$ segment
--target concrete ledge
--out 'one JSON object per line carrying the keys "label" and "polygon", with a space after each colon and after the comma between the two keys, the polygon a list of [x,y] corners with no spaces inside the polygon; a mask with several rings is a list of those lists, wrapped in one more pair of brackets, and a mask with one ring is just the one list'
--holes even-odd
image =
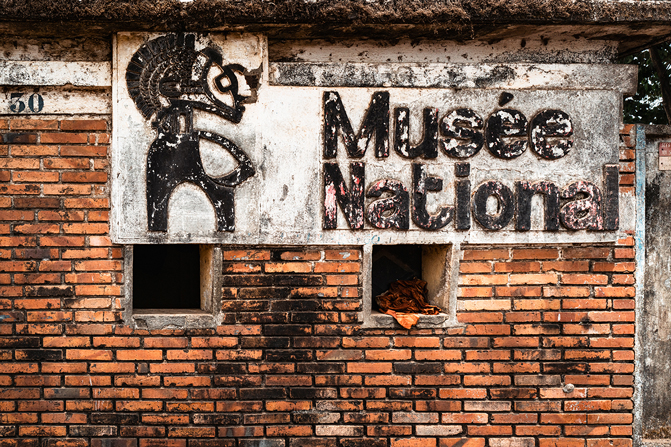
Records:
{"label": "concrete ledge", "polygon": [[218,323],[212,314],[204,311],[158,310],[137,311],[136,309],[132,317],[134,325],[137,329],[157,330],[164,329],[206,328],[212,328],[216,327]]}
{"label": "concrete ledge", "polygon": [[111,87],[111,64],[107,62],[70,62],[48,61],[0,61],[0,85],[15,86],[63,86],[69,84],[76,87]]}
{"label": "concrete ledge", "polygon": [[631,65],[559,64],[488,64],[388,63],[371,64],[367,63],[326,63],[279,62],[270,64],[270,85],[294,86],[345,87],[474,88],[610,90],[617,91],[627,94],[635,94],[637,86],[636,80],[638,67]]}
{"label": "concrete ledge", "polygon": [[[418,323],[412,328],[445,328],[449,327],[462,326],[455,318],[447,314],[443,313],[444,314],[432,315],[421,315]],[[399,329],[401,327],[391,315],[379,313],[380,312],[372,312],[369,316],[364,327],[371,328],[380,328]]]}

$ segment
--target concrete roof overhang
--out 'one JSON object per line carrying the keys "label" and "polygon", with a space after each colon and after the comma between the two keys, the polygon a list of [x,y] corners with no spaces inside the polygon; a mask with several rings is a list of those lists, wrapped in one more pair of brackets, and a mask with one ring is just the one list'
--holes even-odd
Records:
{"label": "concrete roof overhang", "polygon": [[193,0],[0,0],[0,33],[7,35],[80,35],[139,30],[174,31],[237,31],[262,32],[275,39],[318,38],[337,39],[350,37],[394,40],[403,38],[418,39],[443,39],[465,41],[474,39],[495,41],[505,38],[544,35],[562,35],[617,42],[620,55],[625,55],[646,47],[671,39],[671,1],[555,0]]}

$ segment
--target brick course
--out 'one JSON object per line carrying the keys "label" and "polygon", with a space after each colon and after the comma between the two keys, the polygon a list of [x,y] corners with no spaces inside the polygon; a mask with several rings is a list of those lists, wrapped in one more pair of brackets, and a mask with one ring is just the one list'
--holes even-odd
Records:
{"label": "brick course", "polygon": [[[223,248],[223,324],[215,329],[134,330],[122,324],[123,249],[109,240],[109,188],[108,179],[109,123],[105,120],[1,119],[3,138],[0,148],[0,424],[0,446],[107,447],[262,447],[336,446],[409,447],[517,447],[631,445],[632,423],[634,308],[634,239],[625,233],[616,245],[535,247],[526,246],[464,247],[456,316],[461,326],[445,329],[362,329],[358,320],[362,305],[362,253],[358,247],[259,247]],[[622,190],[631,190],[634,152],[623,145],[621,169]]]}

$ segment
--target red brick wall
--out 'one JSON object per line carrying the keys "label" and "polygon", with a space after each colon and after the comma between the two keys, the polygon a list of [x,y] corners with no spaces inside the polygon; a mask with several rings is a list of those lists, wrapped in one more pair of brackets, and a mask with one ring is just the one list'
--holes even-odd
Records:
{"label": "red brick wall", "polygon": [[[123,249],[109,242],[108,122],[99,120],[0,120],[0,409],[0,446],[179,447],[358,447],[513,447],[630,447],[632,424],[634,305],[634,252],[632,235],[624,235],[618,244],[598,246],[465,246],[461,270],[457,319],[464,325],[448,329],[360,329],[356,315],[362,308],[361,251],[357,248],[248,247],[224,250],[223,325],[215,329],[135,331],[122,324],[120,304],[123,282]],[[622,146],[622,189],[633,192],[633,150]],[[567,383],[575,386],[570,393],[561,389]]]}

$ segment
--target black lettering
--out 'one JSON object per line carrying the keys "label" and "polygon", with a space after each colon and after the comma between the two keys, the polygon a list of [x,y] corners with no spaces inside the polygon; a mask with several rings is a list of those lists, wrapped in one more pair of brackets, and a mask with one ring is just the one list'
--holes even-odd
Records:
{"label": "black lettering", "polygon": [[561,208],[560,217],[562,224],[567,228],[573,230],[603,230],[603,218],[601,212],[602,195],[598,187],[590,182],[580,181],[570,185],[560,193],[562,199],[577,199],[566,204]]}
{"label": "black lettering", "polygon": [[603,209],[604,213],[603,220],[603,226],[604,230],[617,230],[619,226],[619,165],[607,165],[604,167],[605,181],[605,193]]}
{"label": "black lettering", "polygon": [[374,227],[382,229],[394,228],[401,230],[409,230],[409,194],[406,188],[400,181],[392,179],[386,179],[375,182],[368,190],[367,197],[381,197],[383,193],[388,192],[393,196],[374,201],[367,207],[367,219]]}
{"label": "black lettering", "polygon": [[560,204],[559,197],[559,189],[554,183],[542,181],[532,184],[527,181],[520,181],[516,183],[517,208],[516,229],[522,231],[526,231],[530,230],[531,224],[531,211],[532,199],[535,194],[543,194],[545,203],[544,218],[545,222],[544,229],[550,231],[557,231],[559,228],[559,208]]}
{"label": "black lettering", "polygon": [[504,92],[500,94],[498,103],[500,107],[502,107],[514,99],[514,95],[508,92]]}
{"label": "black lettering", "polygon": [[340,205],[350,228],[354,230],[363,229],[364,225],[364,198],[365,164],[361,162],[350,162],[351,187],[349,191],[346,185],[341,172],[337,163],[324,163],[323,167],[324,177],[324,216],[323,229],[337,229],[337,206]]}
{"label": "black lettering", "polygon": [[426,208],[427,196],[427,192],[432,191],[436,192],[442,190],[443,182],[441,178],[427,175],[424,164],[412,163],[413,175],[413,193],[412,216],[413,222],[421,228],[428,230],[437,230],[446,226],[453,219],[454,207],[442,207],[436,216],[429,214]]}
{"label": "black lettering", "polygon": [[21,99],[23,95],[23,93],[11,93],[10,95],[10,99],[11,103],[9,108],[11,112],[16,113],[20,113],[24,111],[25,109],[25,104]]}
{"label": "black lettering", "polygon": [[338,134],[341,130],[348,157],[355,158],[363,157],[373,136],[375,137],[375,156],[378,158],[389,157],[389,92],[374,92],[369,107],[362,121],[359,134],[355,135],[339,94],[333,91],[326,91],[323,95],[324,121],[324,158],[335,158],[337,154]]}
{"label": "black lettering", "polygon": [[426,159],[433,159],[437,157],[438,125],[437,119],[438,111],[434,108],[425,108],[423,112],[423,139],[421,143],[413,147],[410,144],[410,134],[409,115],[410,113],[408,108],[396,108],[394,115],[395,131],[394,144],[394,148],[397,153],[404,157],[412,159],[421,156]]}
{"label": "black lettering", "polygon": [[[507,226],[514,214],[514,204],[512,190],[500,182],[496,181],[488,181],[479,186],[475,193],[473,200],[473,213],[476,220],[485,228],[491,230],[499,230]],[[487,209],[487,201],[490,196],[494,196],[498,200],[497,209],[497,214],[493,215],[488,214]]]}
{"label": "black lettering", "polygon": [[470,209],[471,189],[471,185],[470,180],[463,178],[470,175],[470,163],[455,163],[455,175],[462,178],[461,179],[456,180],[455,184],[456,190],[456,218],[455,225],[457,230],[465,230],[470,229],[471,225]]}
{"label": "black lettering", "polygon": [[483,128],[483,121],[473,110],[464,108],[455,110],[442,118],[440,127],[442,135],[449,138],[441,140],[442,149],[451,157],[462,158],[467,158],[477,154],[482,147],[484,142],[484,138],[482,132],[478,130]]}
{"label": "black lettering", "polygon": [[512,109],[502,109],[493,113],[487,121],[485,130],[487,146],[490,152],[495,156],[506,159],[511,159],[517,157],[526,151],[528,143],[527,138],[527,131],[528,125],[526,117],[519,111]]}
{"label": "black lettering", "polygon": [[33,93],[29,98],[28,102],[28,106],[30,110],[34,113],[38,113],[41,112],[44,106],[44,102],[42,97],[41,95],[37,93]]}
{"label": "black lettering", "polygon": [[560,158],[568,154],[573,146],[573,140],[567,137],[573,136],[573,127],[569,115],[559,110],[546,110],[537,114],[531,121],[531,145],[533,150],[539,155],[544,158],[552,160]]}

